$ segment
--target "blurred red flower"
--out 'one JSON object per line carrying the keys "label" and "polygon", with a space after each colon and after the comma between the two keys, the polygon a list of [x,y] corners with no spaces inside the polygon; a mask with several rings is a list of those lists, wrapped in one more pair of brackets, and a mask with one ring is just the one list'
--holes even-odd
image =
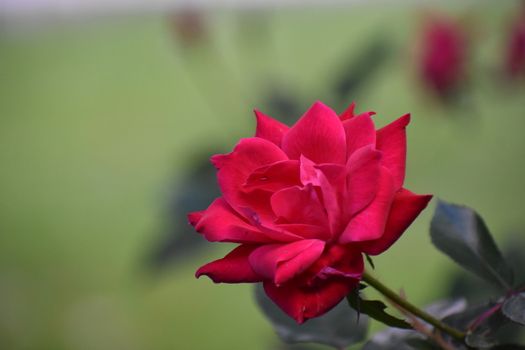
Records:
{"label": "blurred red flower", "polygon": [[506,53],[505,71],[510,78],[516,78],[520,74],[525,73],[525,6],[524,5],[521,13],[512,25],[510,32],[509,40]]}
{"label": "blurred red flower", "polygon": [[323,314],[336,305],[358,284],[364,269],[363,254],[377,255],[389,248],[427,205],[431,195],[417,195],[402,187],[405,175],[406,141],[405,129],[411,117],[407,115],[376,131],[370,112],[354,115],[354,103],[340,116],[320,102],[316,102],[291,128],[257,111],[257,127],[255,137],[242,139],[230,154],[212,156],[211,161],[218,170],[218,180],[223,196],[215,200],[206,210],[189,214],[189,222],[211,242],[231,242],[241,244],[223,258],[202,266],[196,273],[197,277],[205,274],[217,283],[263,282],[266,293],[280,308],[299,323]]}
{"label": "blurred red flower", "polygon": [[426,26],[423,30],[421,46],[420,69],[420,73],[423,81],[428,88],[432,89],[439,95],[444,97],[457,90],[465,78],[465,73],[467,54],[467,39],[462,27],[452,20],[444,17],[433,17],[428,19]]}

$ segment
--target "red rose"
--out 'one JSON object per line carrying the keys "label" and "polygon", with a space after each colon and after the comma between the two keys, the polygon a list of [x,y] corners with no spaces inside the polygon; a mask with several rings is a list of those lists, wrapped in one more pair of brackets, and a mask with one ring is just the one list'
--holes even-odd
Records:
{"label": "red rose", "polygon": [[196,276],[206,275],[217,283],[263,282],[266,293],[278,306],[299,323],[323,314],[336,305],[357,285],[363,272],[363,253],[374,255],[379,254],[391,246],[425,207],[432,196],[414,194],[402,187],[405,174],[406,143],[405,128],[411,118],[407,114],[376,132],[370,112],[354,116],[354,103],[340,116],[320,102],[316,102],[291,128],[257,111],[257,127],[255,137],[242,139],[230,154],[212,156],[211,161],[218,170],[218,180],[223,196],[215,200],[206,210],[189,214],[190,223],[209,241],[240,243],[240,245],[223,258],[205,265],[197,271]]}
{"label": "red rose", "polygon": [[466,51],[466,37],[461,27],[452,21],[446,18],[432,18],[423,32],[421,59],[421,74],[424,83],[438,94],[444,96],[456,90],[465,77]]}
{"label": "red rose", "polygon": [[516,78],[525,72],[525,7],[524,5],[520,15],[513,24],[511,30],[506,55],[506,72],[510,78]]}

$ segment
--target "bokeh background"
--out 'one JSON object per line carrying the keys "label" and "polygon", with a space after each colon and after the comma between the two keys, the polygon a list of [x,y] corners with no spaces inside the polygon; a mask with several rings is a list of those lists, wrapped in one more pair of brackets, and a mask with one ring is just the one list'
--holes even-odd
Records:
{"label": "bokeh background", "polygon": [[[0,1],[0,10],[0,349],[138,350],[143,349],[284,349],[253,301],[251,285],[215,285],[205,278],[194,279],[194,271],[203,263],[223,255],[231,246],[207,243],[186,224],[185,211],[204,208],[216,192],[212,167],[206,161],[211,154],[230,151],[239,138],[254,134],[253,107],[291,124],[318,98],[340,111],[355,100],[359,111],[374,110],[376,124],[383,125],[409,111],[414,116],[408,130],[409,153],[406,185],[412,190],[473,207],[484,217],[500,245],[525,235],[524,199],[525,195],[525,81],[503,74],[510,29],[522,5],[517,1],[427,2],[361,2],[284,6],[256,4],[181,6],[127,6],[90,7],[88,2],[54,2],[65,7],[45,7],[45,1]],[[435,205],[431,204],[393,248],[375,260],[377,275],[394,288],[402,288],[413,302],[423,304],[448,293],[455,266],[431,246],[427,228]],[[468,38],[465,79],[449,98],[434,93],[419,76],[420,41],[425,25],[434,14],[455,20]]]}

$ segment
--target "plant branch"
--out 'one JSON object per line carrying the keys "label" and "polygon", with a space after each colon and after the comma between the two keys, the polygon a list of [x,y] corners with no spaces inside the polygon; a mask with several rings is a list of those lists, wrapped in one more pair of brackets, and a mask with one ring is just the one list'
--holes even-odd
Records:
{"label": "plant branch", "polygon": [[[456,348],[450,344],[442,337],[441,332],[429,329],[427,325],[418,318],[409,312],[402,308],[397,304],[391,301],[390,300],[390,304],[408,318],[414,329],[422,334],[435,341],[442,349],[447,350],[456,350]],[[403,298],[406,302],[406,297],[402,289],[399,294],[401,298]]]}
{"label": "plant branch", "polygon": [[366,272],[363,272],[362,280],[393,302],[406,311],[430,324],[441,331],[462,342],[464,341],[466,335],[465,333],[446,324],[419,308],[408,302],[377,279]]}

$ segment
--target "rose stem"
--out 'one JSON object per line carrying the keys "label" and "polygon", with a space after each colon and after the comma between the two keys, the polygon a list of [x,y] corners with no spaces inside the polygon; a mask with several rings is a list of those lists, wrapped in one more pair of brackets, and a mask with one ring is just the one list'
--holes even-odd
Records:
{"label": "rose stem", "polygon": [[361,279],[403,309],[412,314],[425,321],[443,332],[448,334],[457,340],[464,341],[466,334],[461,331],[451,327],[410,303],[372,276],[365,271]]}

